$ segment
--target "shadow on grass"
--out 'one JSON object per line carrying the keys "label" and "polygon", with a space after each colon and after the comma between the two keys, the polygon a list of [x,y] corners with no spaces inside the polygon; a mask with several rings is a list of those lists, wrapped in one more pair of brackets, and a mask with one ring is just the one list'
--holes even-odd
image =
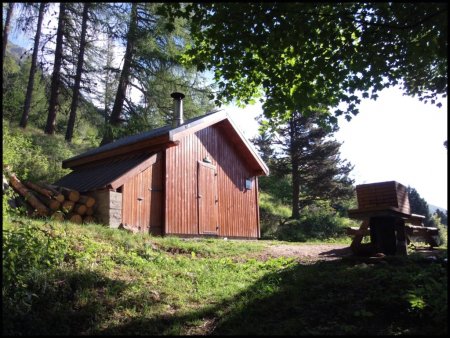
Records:
{"label": "shadow on grass", "polygon": [[[172,335],[206,334],[211,335],[342,335],[346,334],[365,335],[406,334],[447,334],[447,299],[446,295],[447,271],[441,264],[426,262],[417,263],[394,257],[381,263],[367,264],[352,257],[338,261],[319,262],[312,265],[298,265],[280,272],[269,274],[235,297],[217,305],[205,306],[199,310],[158,316],[147,319],[143,318],[132,319],[116,326],[111,326],[99,333],[108,335],[117,334],[149,334]],[[414,296],[420,297],[426,305],[420,309],[413,306]],[[436,285],[424,293],[421,287],[425,282]]]}
{"label": "shadow on grass", "polygon": [[[164,298],[151,300],[139,295],[123,297],[130,285],[92,272],[74,273],[60,273],[61,284],[52,288],[34,305],[30,315],[15,318],[8,332],[24,335],[83,335],[87,334],[108,335],[186,335],[197,334],[220,335],[330,335],[443,334],[447,334],[447,267],[440,262],[433,262],[422,259],[411,260],[406,258],[394,257],[370,265],[354,257],[348,257],[340,260],[324,261],[309,265],[298,264],[278,272],[268,274],[234,297],[218,304],[204,304],[196,309],[183,312],[167,311],[167,304]],[[121,317],[111,321],[115,311],[120,312]]]}
{"label": "shadow on grass", "polygon": [[349,246],[347,247],[346,247],[335,249],[330,250],[319,253],[319,256],[329,257],[330,258],[334,258],[349,257],[353,255],[351,250]]}
{"label": "shadow on grass", "polygon": [[115,305],[109,304],[105,293],[110,293],[116,296],[126,290],[126,283],[119,281],[113,280],[95,272],[87,271],[80,272],[56,271],[51,276],[41,277],[42,280],[35,280],[28,286],[40,295],[32,298],[32,309],[23,313],[17,308],[8,309],[4,304],[2,318],[2,335],[76,335],[89,334],[94,326],[96,319],[104,316],[113,311]]}

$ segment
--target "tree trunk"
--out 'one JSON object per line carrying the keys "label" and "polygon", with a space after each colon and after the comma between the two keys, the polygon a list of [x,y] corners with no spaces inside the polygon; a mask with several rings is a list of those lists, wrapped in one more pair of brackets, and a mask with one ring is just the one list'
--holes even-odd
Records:
{"label": "tree trunk", "polygon": [[54,199],[49,198],[43,195],[36,193],[36,197],[47,206],[50,210],[55,211],[56,211],[60,208],[61,204],[60,202]]}
{"label": "tree trunk", "polygon": [[54,195],[50,190],[43,188],[40,186],[34,183],[27,181],[23,183],[31,189],[38,192],[42,195],[45,196],[50,199],[53,198],[53,194]]}
{"label": "tree trunk", "polygon": [[292,218],[297,219],[300,217],[299,199],[300,193],[300,181],[298,171],[299,167],[298,160],[297,161],[295,154],[292,158]]}
{"label": "tree trunk", "polygon": [[295,132],[295,123],[294,118],[291,118],[290,125],[290,139],[291,137],[290,146],[290,152],[292,167],[292,218],[297,219],[300,217],[299,201],[300,191],[300,184],[299,167],[298,150],[295,144],[296,137]]}
{"label": "tree trunk", "polygon": [[56,117],[58,105],[58,98],[60,87],[60,75],[63,53],[63,38],[65,22],[65,13],[66,3],[60,3],[60,11],[59,15],[58,24],[55,53],[54,64],[52,77],[50,98],[49,102],[48,115],[46,125],[44,132],[51,135],[55,132]]}
{"label": "tree trunk", "polygon": [[10,179],[11,186],[13,186],[18,193],[25,197],[27,203],[28,203],[33,207],[36,209],[38,215],[43,216],[45,216],[49,214],[49,209],[43,204],[38,199],[30,190],[26,188],[14,174],[12,174],[9,179]]}
{"label": "tree trunk", "polygon": [[34,46],[31,64],[27,89],[25,100],[24,108],[22,116],[20,123],[20,127],[26,128],[28,120],[32,98],[32,94],[34,86],[34,81],[37,65],[37,56],[38,52],[41,33],[41,29],[45,8],[47,4],[44,2],[40,4],[39,13],[37,27],[35,37]]}
{"label": "tree trunk", "polygon": [[53,196],[52,197],[57,200],[61,203],[64,202],[65,198],[64,195],[57,190],[56,191],[56,187],[49,184],[43,182],[39,182],[39,184],[42,188],[43,187],[51,192],[52,192]]}
{"label": "tree trunk", "polygon": [[13,15],[13,11],[15,3],[9,3],[9,4],[6,15],[5,24],[3,32],[3,42],[2,61],[2,72],[4,68],[4,60],[6,55],[6,51],[8,39],[8,36],[10,28],[10,22]]}
{"label": "tree trunk", "polygon": [[84,54],[86,43],[86,36],[88,17],[88,11],[91,3],[84,3],[82,19],[82,28],[80,40],[80,48],[78,56],[77,68],[76,73],[72,99],[71,108],[65,138],[66,141],[71,142],[72,140],[76,116],[76,112],[78,103],[78,99],[80,90],[81,77],[83,68],[84,58]]}
{"label": "tree trunk", "polygon": [[[121,121],[120,117],[121,115],[126,94],[126,90],[128,85],[131,67],[131,63],[133,55],[134,43],[136,38],[137,18],[137,3],[132,3],[130,22],[129,29],[127,37],[127,45],[125,54],[124,59],[124,63],[120,77],[117,91],[113,107],[110,118],[110,126],[111,128],[119,125]],[[104,137],[100,145],[103,145],[111,142],[113,139],[112,131],[106,128]]]}
{"label": "tree trunk", "polygon": [[80,197],[80,193],[78,191],[63,187],[59,187],[59,189],[66,199],[77,203]]}

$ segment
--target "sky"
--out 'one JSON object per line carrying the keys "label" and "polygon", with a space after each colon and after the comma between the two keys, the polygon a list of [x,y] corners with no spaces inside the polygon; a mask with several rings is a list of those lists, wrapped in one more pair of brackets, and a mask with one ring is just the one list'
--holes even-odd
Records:
{"label": "sky", "polygon": [[[448,138],[447,119],[447,99],[442,100],[443,105],[440,109],[433,105],[424,103],[413,97],[403,96],[399,88],[391,88],[381,91],[377,100],[363,99],[359,106],[360,113],[350,121],[340,118],[339,123],[340,130],[334,135],[337,140],[343,143],[340,149],[341,159],[346,159],[355,166],[349,177],[355,180],[355,184],[361,184],[395,180],[403,185],[413,187],[428,203],[447,210],[447,180],[448,172],[447,150],[442,143]],[[241,109],[233,105],[222,107],[237,124],[247,138],[255,136],[258,132],[258,125],[255,118],[262,113],[261,102]],[[13,42],[24,47],[31,46],[30,38],[22,36],[16,30],[9,35]],[[55,23],[51,23],[47,29],[54,27]]]}
{"label": "sky", "polygon": [[[346,159],[353,164],[354,168],[349,177],[355,180],[355,184],[362,184],[389,181],[396,181],[406,186],[412,186],[426,202],[442,209],[447,209],[447,181],[448,171],[447,150],[443,144],[448,136],[448,128],[447,99],[442,100],[443,106],[439,108],[433,105],[424,103],[415,98],[402,95],[401,89],[395,88],[381,90],[378,100],[362,99],[359,107],[360,113],[349,121],[339,117],[339,130],[335,135],[336,140],[343,143],[340,149],[341,159]],[[262,113],[261,103],[241,109],[231,105],[225,108],[227,112],[240,128],[248,139],[257,134],[258,124],[254,118]]]}

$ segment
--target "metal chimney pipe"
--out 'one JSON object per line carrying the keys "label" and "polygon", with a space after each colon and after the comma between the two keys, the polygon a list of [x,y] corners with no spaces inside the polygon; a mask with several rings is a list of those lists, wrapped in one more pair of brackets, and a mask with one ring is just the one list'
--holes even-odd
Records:
{"label": "metal chimney pipe", "polygon": [[183,112],[183,101],[182,101],[185,96],[183,93],[177,92],[175,92],[171,94],[171,96],[174,100],[174,115],[173,126],[176,127],[181,125],[184,123]]}

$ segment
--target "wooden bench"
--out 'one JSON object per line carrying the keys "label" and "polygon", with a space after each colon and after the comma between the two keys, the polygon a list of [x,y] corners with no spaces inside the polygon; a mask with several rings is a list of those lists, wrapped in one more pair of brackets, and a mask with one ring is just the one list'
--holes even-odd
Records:
{"label": "wooden bench", "polygon": [[[360,228],[347,228],[347,234],[354,237],[350,247],[355,254],[367,254],[381,252],[387,254],[396,254],[407,255],[407,246],[412,236],[418,236],[423,237],[430,246],[438,246],[438,229],[434,228],[427,228],[423,226],[424,216],[411,213],[407,190],[405,186],[395,181],[390,181],[359,185],[356,186],[358,209],[347,210],[350,218],[362,220]],[[371,243],[362,244],[362,239],[369,234],[371,238]]]}
{"label": "wooden bench", "polygon": [[[439,233],[439,229],[435,227],[424,227],[423,222],[425,216],[415,214],[411,214],[411,217],[404,220],[405,224],[404,225],[407,243],[408,244],[411,242],[413,237],[418,237],[423,239],[431,247],[436,247],[440,245]],[[346,227],[346,234],[354,238],[352,244],[354,248],[361,242],[363,238],[370,235],[370,226],[368,225],[369,219],[365,219],[362,223],[360,227]],[[367,224],[363,223],[367,221]]]}

